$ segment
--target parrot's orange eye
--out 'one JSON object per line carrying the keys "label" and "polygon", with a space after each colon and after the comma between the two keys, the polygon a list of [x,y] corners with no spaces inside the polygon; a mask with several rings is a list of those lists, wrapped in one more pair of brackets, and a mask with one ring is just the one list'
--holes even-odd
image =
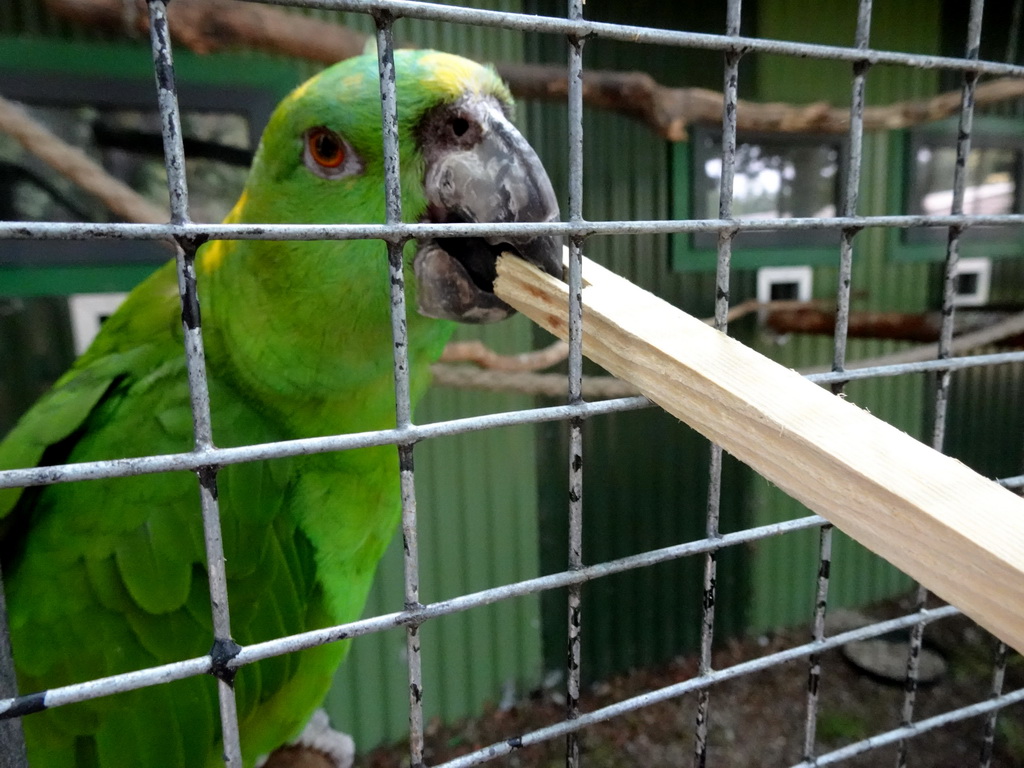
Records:
{"label": "parrot's orange eye", "polygon": [[307,168],[317,175],[330,180],[336,180],[359,172],[362,168],[361,162],[349,143],[340,134],[322,126],[307,130],[304,135],[303,159]]}
{"label": "parrot's orange eye", "polygon": [[307,142],[311,156],[318,164],[326,168],[336,168],[343,163],[346,155],[345,148],[340,139],[335,133],[325,128],[318,128],[310,131],[307,137]]}

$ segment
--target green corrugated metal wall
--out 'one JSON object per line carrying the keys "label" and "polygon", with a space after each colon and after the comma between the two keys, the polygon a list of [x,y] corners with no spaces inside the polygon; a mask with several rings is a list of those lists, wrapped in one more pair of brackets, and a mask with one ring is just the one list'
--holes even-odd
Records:
{"label": "green corrugated metal wall", "polygon": [[[948,414],[945,450],[989,477],[1007,476],[1021,472],[1021,415],[1018,405],[1024,392],[1024,371],[1017,365],[956,373]],[[938,309],[943,243],[936,243],[936,261],[929,263],[894,262],[887,251],[885,232],[867,229],[855,241],[852,310],[919,312]],[[751,630],[758,631],[803,620],[812,601],[817,535],[808,532],[765,543],[756,557]],[[960,56],[964,26],[951,21],[966,12],[962,4],[946,3],[941,15],[935,3],[888,1],[874,4],[871,45],[877,48]],[[923,375],[851,383],[846,390],[849,399],[925,442],[931,442],[932,379]],[[835,540],[830,598],[832,606],[855,606],[896,594],[911,585],[909,578],[840,533]],[[849,100],[849,70],[844,64],[766,57],[757,66],[760,93],[785,100],[826,100],[842,105]],[[783,0],[761,6],[759,35],[850,46],[857,11],[853,3],[829,8],[830,24],[817,23],[821,5],[810,0]],[[928,97],[943,89],[960,87],[958,78],[947,73],[878,66],[869,72],[866,89],[868,105]],[[899,202],[887,199],[893,188],[886,180],[899,160],[891,155],[898,148],[885,134],[866,135],[859,213],[871,216],[899,210]],[[990,304],[1021,305],[1022,265],[1017,259],[994,262]],[[761,345],[761,349],[794,368],[830,362],[830,341],[804,337],[774,352]],[[802,512],[804,508],[775,489],[756,495],[754,523],[786,519]],[[983,57],[1002,59],[1007,25],[992,20],[1009,17],[1010,4],[997,2],[986,5],[987,37]],[[879,356],[911,345],[894,342],[851,340],[847,360]],[[835,269],[815,269],[815,297],[829,298],[835,294]],[[988,110],[992,114],[1019,114],[1019,103]],[[790,563],[801,563],[801,576],[793,578]],[[779,591],[771,585],[785,578],[790,588]],[[970,256],[968,244],[961,255]]]}
{"label": "green corrugated metal wall", "polygon": [[[804,532],[761,543],[752,566],[752,605],[749,630],[757,632],[808,620],[813,603],[818,549],[817,532]],[[860,233],[855,241],[852,310],[916,312],[928,309],[936,293],[929,293],[928,264],[895,264],[888,259],[885,231],[873,229]],[[827,101],[840,106],[849,104],[851,83],[850,65],[837,62],[803,60],[764,55],[756,60],[757,92],[762,98],[794,102]],[[825,44],[852,45],[856,21],[856,3],[833,4],[828,8],[829,23],[821,23],[822,5],[811,0],[780,0],[759,5],[758,32],[760,36]],[[908,578],[841,533],[834,537],[830,603],[833,607],[865,604],[900,592],[910,585]],[[873,4],[871,46],[922,53],[938,53],[939,13],[931,0],[890,0]],[[850,384],[845,391],[851,400],[916,437],[927,439],[923,383],[921,377],[902,377]],[[938,90],[936,72],[879,66],[869,72],[865,90],[868,105],[930,96]],[[888,212],[889,137],[874,133],[865,135],[859,214],[878,215]],[[786,366],[798,368],[831,363],[832,345],[830,338],[803,336],[781,347],[758,337],[749,341]],[[754,495],[752,524],[762,524],[806,514],[807,509],[779,491],[762,486]],[[891,353],[908,345],[895,342],[850,340],[847,356],[849,361]],[[815,268],[815,298],[834,299],[838,270],[832,267]],[[914,25],[902,23],[904,18],[915,18]]]}
{"label": "green corrugated metal wall", "polygon": [[[703,535],[707,443],[661,413],[630,413],[598,419],[586,424],[584,477],[585,559],[589,563]],[[584,594],[583,670],[591,678],[664,659],[696,647],[702,562],[696,559],[620,576],[589,585]],[[765,631],[810,619],[817,566],[817,534],[809,531],[724,553],[719,565],[718,636]],[[594,219],[651,219],[686,216],[671,206],[668,148],[647,129],[623,118],[588,111],[585,116],[584,216]],[[676,274],[669,270],[665,236],[591,238],[586,254],[697,315],[712,314],[713,278],[709,273]],[[845,64],[749,55],[741,62],[740,98],[849,104],[851,71]],[[854,309],[920,311],[932,306],[928,264],[891,264],[885,252],[885,232],[869,231],[858,236],[855,258]],[[822,3],[811,0],[745,3],[744,33],[773,38],[851,45],[855,28],[856,3],[829,4],[826,24]],[[721,88],[722,61],[718,54],[589,40],[584,50],[587,67],[647,71],[664,84]],[[906,590],[910,580],[841,534],[835,537],[832,605],[864,604]],[[724,476],[723,530],[800,517],[806,509],[729,459]],[[890,0],[874,3],[873,46],[920,52],[938,52],[940,9],[931,0]],[[541,560],[549,570],[565,567],[565,430],[548,426],[543,431],[541,505],[545,542]],[[850,385],[848,397],[915,436],[927,436],[926,381],[911,377]],[[758,331],[752,318],[734,324],[732,333],[788,366],[799,368],[831,362],[831,339],[795,335],[781,345]],[[868,75],[869,104],[935,94],[939,80],[934,72],[878,67]],[[860,213],[887,213],[889,137],[871,134],[866,139]],[[722,31],[725,9],[691,5],[645,9],[644,24],[702,31]],[[542,156],[565,189],[564,108],[543,107],[530,136],[542,135]],[[544,598],[545,660],[552,667],[562,664],[565,629],[565,596],[555,595]],[[881,341],[851,341],[849,360],[896,351],[901,344]],[[753,270],[735,270],[731,293],[736,304],[756,295]],[[833,299],[836,291],[836,267],[815,268],[815,298]],[[633,8],[587,8],[590,18],[632,23]],[[547,61],[565,61],[560,40],[543,40],[536,55]],[[538,12],[560,13],[557,3],[537,1]]]}
{"label": "green corrugated metal wall", "polygon": [[[584,561],[593,563],[704,536],[708,443],[665,413],[654,409],[593,419],[584,428]],[[584,587],[582,671],[588,679],[597,679],[627,668],[657,663],[694,647],[698,640],[703,560],[689,559],[602,579]],[[669,147],[642,125],[626,118],[584,110],[584,217],[595,220],[668,218],[671,205]],[[712,312],[713,275],[675,273],[669,268],[666,235],[591,238],[585,245],[587,256],[696,314],[704,316]],[[589,40],[584,51],[586,67],[613,70],[644,70],[664,84],[721,88],[721,56],[712,53]],[[567,450],[565,425],[542,426],[540,493],[543,567],[550,572],[566,568]],[[529,133],[565,200],[567,187],[565,107],[546,105],[530,108]],[[740,633],[744,626],[749,584],[746,552],[734,549],[721,555],[719,625],[724,635]],[[724,9],[700,4],[662,4],[645,7],[643,24],[711,31],[724,27]],[[565,595],[559,591],[544,597],[545,664],[552,669],[563,667],[567,619]],[[731,460],[726,466],[723,530],[734,530],[746,524],[742,470]],[[541,37],[527,57],[562,64],[566,56],[564,40]],[[634,24],[636,8],[609,4],[587,8],[588,17]],[[565,13],[560,3],[541,1],[528,8],[540,13]]]}

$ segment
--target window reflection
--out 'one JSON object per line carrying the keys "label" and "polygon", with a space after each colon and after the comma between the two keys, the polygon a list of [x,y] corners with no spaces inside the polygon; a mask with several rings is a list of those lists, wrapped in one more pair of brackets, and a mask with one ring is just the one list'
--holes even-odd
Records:
{"label": "window reflection", "polygon": [[[761,141],[738,143],[733,188],[733,216],[747,218],[835,217],[836,213],[836,189],[840,158],[838,147],[825,144],[803,144]],[[710,156],[703,163],[704,183],[704,205],[707,212],[717,211],[721,185],[721,157]],[[720,142],[713,142],[708,153],[721,152]]]}
{"label": "window reflection", "polygon": [[[837,216],[845,142],[845,137],[825,134],[763,134],[748,132],[738,135],[733,186],[732,217],[765,221],[766,228],[774,220],[792,218],[831,218]],[[692,213],[693,218],[718,218],[722,165],[722,144],[720,132],[697,128],[694,134]],[[815,247],[839,242],[834,230],[744,230],[736,235],[735,242],[740,248],[751,247],[758,248]],[[717,235],[711,231],[693,234],[691,241],[696,248],[714,248],[717,242]]]}
{"label": "window reflection", "polygon": [[[993,215],[1013,213],[1017,192],[1016,166],[1018,153],[1011,149],[992,147],[979,147],[971,150],[968,157],[963,213],[977,215]],[[916,212],[928,215],[950,215],[952,208],[953,194],[952,190],[956,157],[955,148],[927,145],[920,145],[915,154]]]}

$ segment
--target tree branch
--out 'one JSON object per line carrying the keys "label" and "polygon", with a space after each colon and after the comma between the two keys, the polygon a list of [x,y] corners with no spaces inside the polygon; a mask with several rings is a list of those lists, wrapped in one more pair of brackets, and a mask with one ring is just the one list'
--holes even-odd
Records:
{"label": "tree branch", "polygon": [[[205,54],[242,47],[329,64],[362,53],[367,37],[345,27],[274,8],[231,0],[175,0],[168,9],[171,32],[177,41],[197,53]],[[646,73],[591,70],[584,74],[583,99],[588,106],[625,115],[642,122],[668,141],[686,141],[690,124],[719,122],[723,112],[723,94],[703,88],[675,88],[661,85]],[[849,107],[835,107],[823,102],[801,105],[742,101],[738,102],[737,118],[739,130],[782,133],[803,132],[845,133],[849,127]],[[49,12],[75,23],[115,33],[137,35],[149,33],[144,1],[104,0],[45,0]],[[952,116],[960,109],[961,92],[957,89],[928,99],[866,108],[864,115],[864,129],[870,131],[899,129]],[[567,92],[567,74],[563,67],[525,64],[498,64],[496,68],[518,99],[564,102]],[[1024,79],[1003,78],[980,84],[976,91],[976,105],[988,105],[1024,97]]]}
{"label": "tree branch", "polygon": [[[939,311],[916,313],[863,311],[850,313],[848,335],[852,338],[886,339],[919,342],[934,342],[939,340],[943,316]],[[823,309],[809,305],[799,307],[773,310],[767,314],[766,323],[776,334],[797,333],[833,335],[835,330],[835,310]],[[958,311],[955,316],[955,333],[959,339],[964,334],[972,334],[994,328],[1004,328],[1003,322],[1010,318],[1020,318],[1020,311]],[[1002,346],[1019,347],[1024,341],[1019,331],[997,336],[990,341]]]}
{"label": "tree branch", "polygon": [[[366,36],[344,27],[272,7],[233,0],[176,0],[168,5],[168,18],[174,40],[199,54],[208,54],[241,47],[329,64],[361,54],[366,42]],[[145,0],[45,0],[46,7],[54,15],[83,26],[131,36],[147,36],[150,30]]]}
{"label": "tree branch", "polygon": [[[990,326],[954,337],[950,351],[953,356],[962,356],[974,350],[1002,342],[1024,334],[1024,311],[1010,316]],[[938,343],[929,343],[873,358],[865,358],[852,362],[847,366],[848,370],[881,366],[891,366],[939,359]],[[829,372],[832,366],[817,366],[810,368],[806,368],[799,371],[804,375]]]}
{"label": "tree branch", "polygon": [[568,345],[564,342],[557,340],[547,347],[513,355],[503,355],[492,350],[479,340],[469,340],[448,343],[439,362],[444,363],[473,363],[483,368],[498,371],[536,371],[546,369],[566,359],[568,355]]}

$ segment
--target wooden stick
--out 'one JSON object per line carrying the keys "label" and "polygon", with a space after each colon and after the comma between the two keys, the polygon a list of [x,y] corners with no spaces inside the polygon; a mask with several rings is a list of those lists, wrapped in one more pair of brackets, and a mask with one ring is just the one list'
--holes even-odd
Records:
{"label": "wooden stick", "polygon": [[[1024,647],[1024,500],[953,459],[930,448],[888,424],[592,262],[584,262],[583,353],[719,445],[785,491],[945,599],[1018,651]],[[558,337],[567,338],[568,286],[517,258],[499,258],[496,294]]]}

